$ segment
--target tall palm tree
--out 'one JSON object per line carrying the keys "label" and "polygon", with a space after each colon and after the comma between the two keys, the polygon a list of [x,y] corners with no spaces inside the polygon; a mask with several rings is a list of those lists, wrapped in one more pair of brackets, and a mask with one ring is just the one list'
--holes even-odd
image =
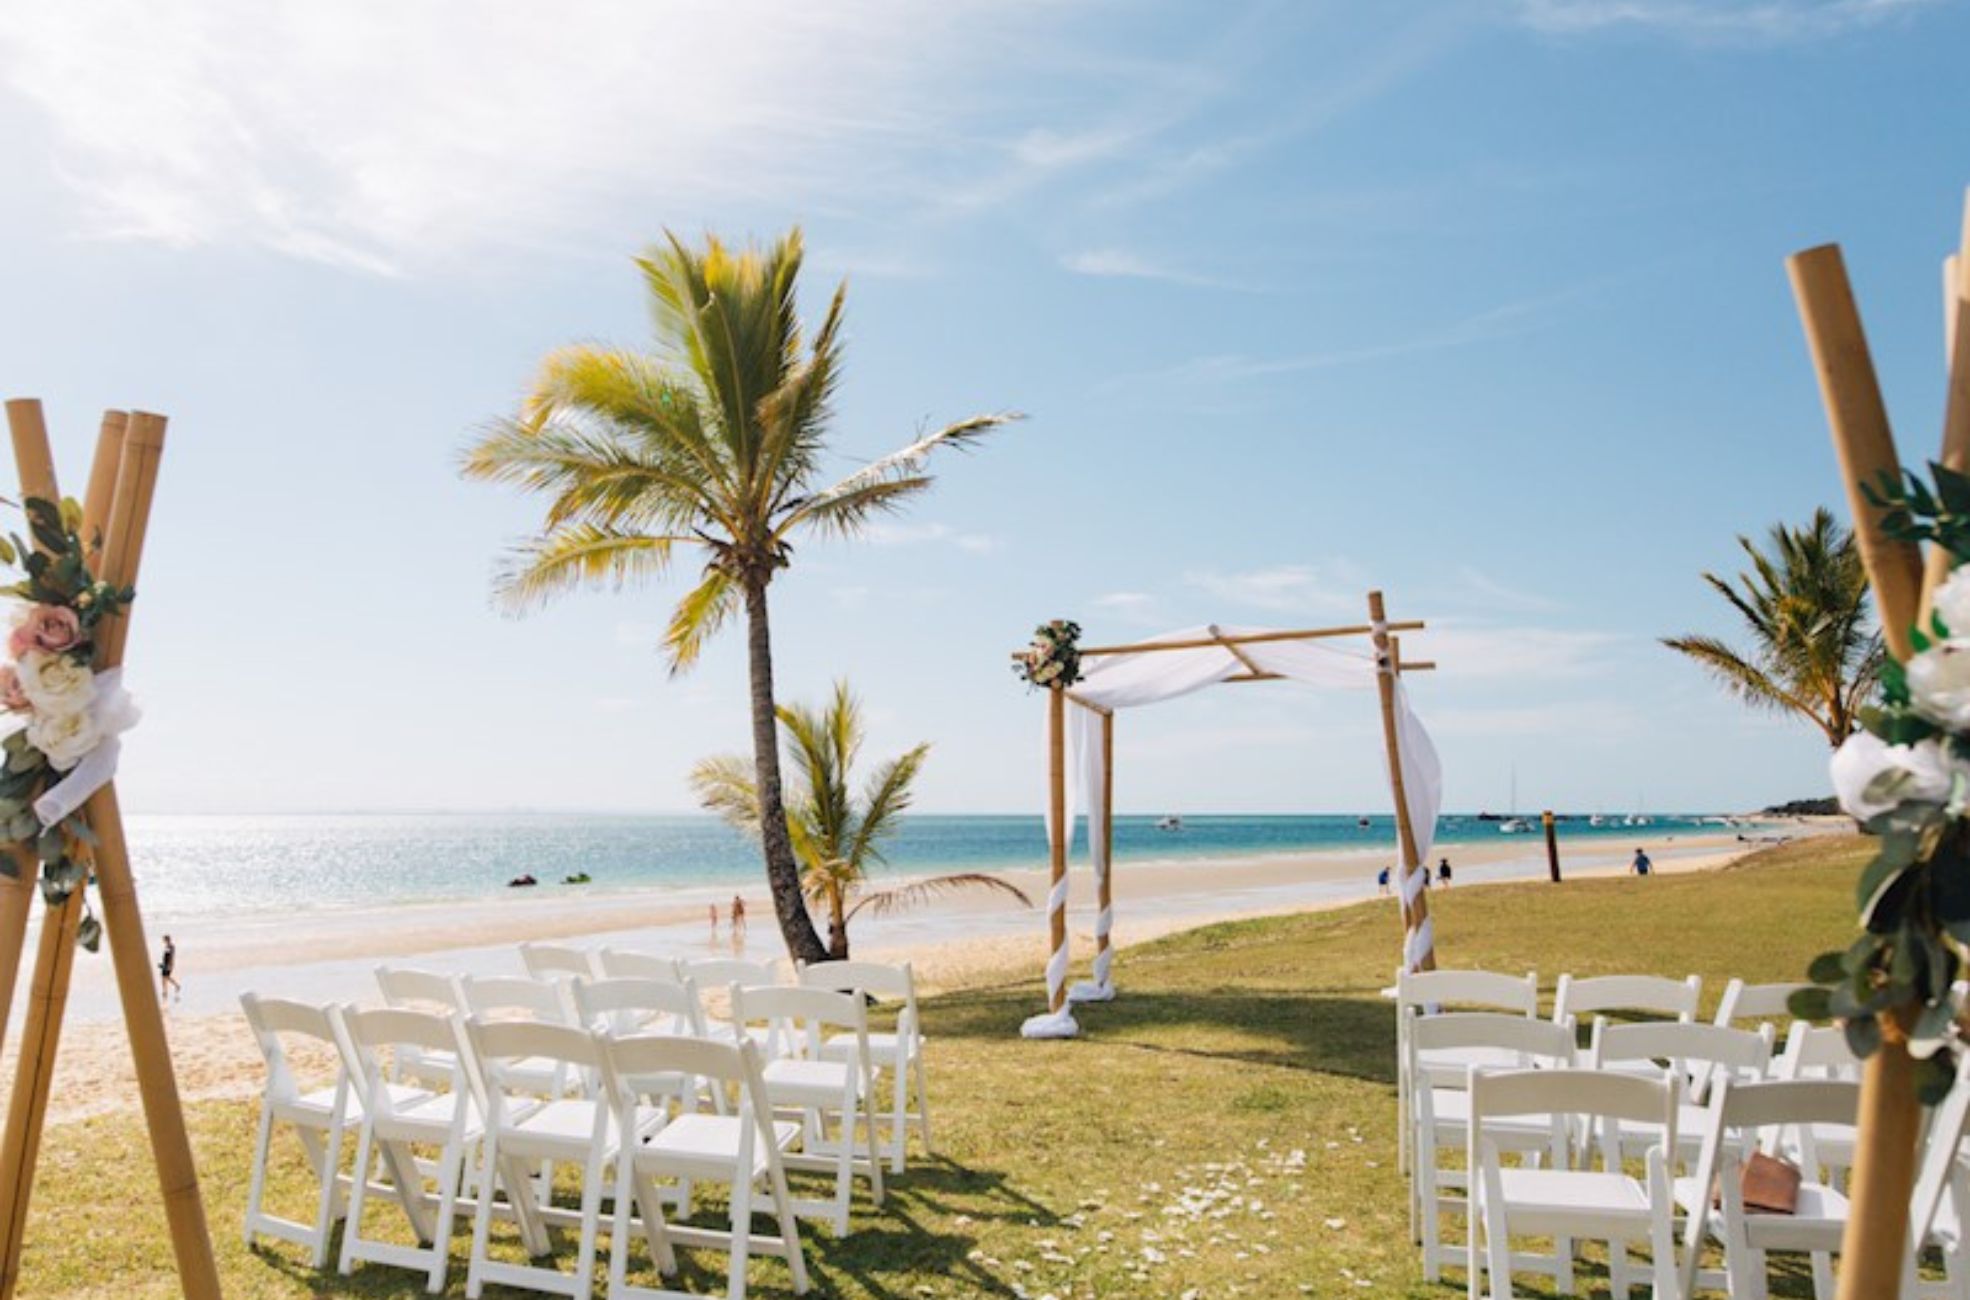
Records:
{"label": "tall palm tree", "polygon": [[827,486],[821,478],[833,397],[841,374],[845,283],[837,288],[811,340],[803,335],[795,304],[803,241],[797,228],[769,246],[732,249],[713,236],[696,249],[670,234],[638,260],[654,317],[655,349],[644,352],[590,344],[565,346],[547,356],[516,418],[495,421],[462,455],[466,477],[512,484],[549,496],[542,530],[518,548],[496,582],[502,597],[521,609],[581,585],[620,585],[664,574],[680,546],[703,558],[698,582],[675,607],[663,642],[673,675],[692,666],[712,636],[742,609],[747,622],[754,768],[762,850],[780,928],[793,957],[821,961],[827,953],[806,910],[783,809],[767,588],[792,559],[798,534],[851,536],[932,484],[924,464],[933,449],[970,444],[1013,416],[979,415],[933,432]]}
{"label": "tall palm tree", "polygon": [[[779,708],[798,782],[787,805],[789,838],[802,865],[804,888],[810,900],[826,909],[829,920],[829,957],[839,960],[849,957],[848,925],[864,908],[877,915],[920,903],[941,892],[977,888],[1000,891],[1031,907],[1031,898],[1011,883],[985,873],[952,873],[874,892],[866,890],[869,867],[884,861],[882,846],[912,802],[912,788],[931,747],[923,743],[879,766],[866,783],[859,806],[850,785],[864,735],[860,705],[845,681],[838,681],[827,706],[819,711],[796,705]],[[695,766],[691,778],[704,807],[744,830],[759,825],[758,787],[746,760],[736,755],[707,758]]]}
{"label": "tall palm tree", "polygon": [[1866,573],[1852,535],[1823,507],[1800,529],[1777,523],[1770,530],[1767,551],[1741,535],[1739,540],[1752,568],[1738,575],[1735,584],[1709,572],[1702,576],[1739,614],[1752,636],[1751,647],[1742,653],[1715,638],[1694,635],[1662,639],[1666,646],[1695,660],[1729,691],[1753,707],[1797,713],[1820,727],[1830,745],[1837,748],[1857,726],[1857,712],[1874,687],[1883,661],[1883,642],[1870,617]]}

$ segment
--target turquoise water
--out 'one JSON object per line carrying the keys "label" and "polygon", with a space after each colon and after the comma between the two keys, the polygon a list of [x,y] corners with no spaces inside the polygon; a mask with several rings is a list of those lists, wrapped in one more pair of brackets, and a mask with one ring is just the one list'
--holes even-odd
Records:
{"label": "turquoise water", "polygon": [[[170,915],[220,915],[504,895],[508,879],[531,872],[545,891],[560,892],[562,876],[586,870],[596,890],[752,886],[761,879],[758,852],[745,838],[709,817],[532,814],[446,815],[140,816],[130,818],[129,839],[148,911]],[[1395,853],[1392,819],[1372,816],[1364,829],[1354,816],[1186,816],[1182,832],[1158,831],[1154,816],[1117,817],[1114,829],[1118,864],[1322,850],[1357,850],[1369,864]],[[1046,847],[1038,816],[920,816],[908,818],[889,847],[889,870],[901,873],[1042,866]],[[1566,841],[1629,841],[1654,847],[1667,836],[1724,829],[1689,817],[1653,815],[1649,827],[1590,827],[1584,819],[1560,823]],[[1493,823],[1447,815],[1439,828],[1439,844],[1496,843],[1506,838],[1537,854],[1539,833],[1502,837]]]}

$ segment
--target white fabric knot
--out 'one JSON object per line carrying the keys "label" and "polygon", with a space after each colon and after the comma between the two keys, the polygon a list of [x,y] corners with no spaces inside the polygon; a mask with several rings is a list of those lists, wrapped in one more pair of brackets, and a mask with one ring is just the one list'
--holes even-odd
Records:
{"label": "white fabric knot", "polygon": [[142,717],[134,698],[122,687],[122,671],[120,667],[101,672],[95,677],[96,695],[90,709],[103,740],[35,801],[32,809],[43,827],[54,827],[78,810],[93,794],[114,780],[120,756],[120,734],[132,728]]}

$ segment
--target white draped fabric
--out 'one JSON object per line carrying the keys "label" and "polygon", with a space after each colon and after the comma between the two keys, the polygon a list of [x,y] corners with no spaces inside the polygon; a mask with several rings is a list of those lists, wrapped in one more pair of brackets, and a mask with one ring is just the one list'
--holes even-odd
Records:
{"label": "white draped fabric", "polygon": [[[1069,758],[1066,815],[1070,843],[1078,807],[1088,809],[1089,845],[1097,882],[1111,869],[1102,837],[1091,829],[1101,824],[1105,776],[1099,710],[1115,712],[1164,702],[1257,670],[1306,685],[1362,690],[1375,689],[1379,665],[1372,649],[1349,648],[1324,638],[1239,642],[1235,650],[1216,643],[1096,657],[1088,661],[1082,678],[1069,691],[1068,727]],[[1433,742],[1411,710],[1398,678],[1395,695],[1402,778],[1419,863],[1427,864],[1442,797],[1442,770]],[[1150,637],[1143,645],[1265,635],[1270,629],[1204,625]],[[1065,1005],[1059,1013],[1033,1017],[1023,1029],[1029,1037],[1071,1036],[1076,1027]],[[1075,986],[1075,1000],[1104,1000],[1114,995],[1106,960],[1099,963],[1093,981]],[[1064,946],[1050,955],[1047,972],[1050,1000],[1064,981],[1070,957]],[[1405,957],[1412,968],[1429,945],[1428,923],[1408,936]],[[1064,875],[1049,897],[1049,913],[1066,908],[1067,880]],[[1106,909],[1097,919],[1097,936],[1108,933],[1113,916]],[[1403,881],[1405,891],[1422,888],[1419,870]]]}

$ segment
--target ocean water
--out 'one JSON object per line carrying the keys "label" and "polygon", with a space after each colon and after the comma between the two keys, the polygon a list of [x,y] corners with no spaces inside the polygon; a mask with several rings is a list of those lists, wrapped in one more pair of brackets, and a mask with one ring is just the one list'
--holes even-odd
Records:
{"label": "ocean water", "polygon": [[[585,870],[594,880],[589,890],[675,890],[754,886],[761,880],[757,850],[748,840],[711,817],[549,814],[140,815],[129,818],[128,836],[147,911],[156,915],[217,916],[479,898],[506,894],[509,879],[531,872],[544,892],[560,893],[562,877]],[[1181,832],[1160,831],[1153,816],[1118,816],[1115,823],[1115,858],[1121,867],[1145,862],[1273,855],[1314,850],[1359,852],[1366,864],[1395,855],[1395,834],[1391,817],[1318,816],[1186,815]],[[899,874],[1044,866],[1047,848],[1038,816],[921,816],[908,817],[887,850],[888,870]],[[1694,817],[1653,815],[1648,827],[1589,826],[1585,818],[1560,823],[1563,841],[1626,841],[1655,846],[1667,836],[1724,829]],[[1500,842],[1496,823],[1449,815],[1439,824],[1438,845]],[[1536,854],[1537,824],[1532,834],[1508,837]]]}

